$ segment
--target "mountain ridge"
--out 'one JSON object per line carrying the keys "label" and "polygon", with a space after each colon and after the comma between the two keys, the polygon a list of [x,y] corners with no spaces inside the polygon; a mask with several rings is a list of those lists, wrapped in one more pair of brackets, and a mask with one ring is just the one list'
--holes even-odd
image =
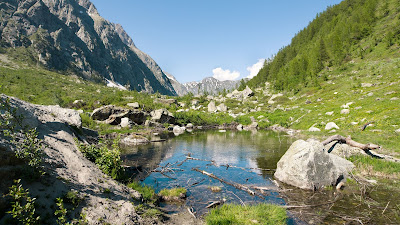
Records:
{"label": "mountain ridge", "polygon": [[3,12],[0,18],[0,27],[1,47],[6,50],[9,55],[32,64],[39,64],[49,69],[77,74],[87,79],[104,81],[106,79],[122,84],[130,89],[152,93],[157,91],[163,94],[172,95],[176,94],[169,80],[155,61],[148,55],[136,48],[133,41],[120,25],[112,23],[101,17],[93,3],[88,0],[12,0],[0,3]]}

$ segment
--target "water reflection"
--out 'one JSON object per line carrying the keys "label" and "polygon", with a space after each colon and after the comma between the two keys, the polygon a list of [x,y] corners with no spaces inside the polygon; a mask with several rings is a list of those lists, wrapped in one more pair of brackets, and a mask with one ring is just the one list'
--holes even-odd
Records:
{"label": "water reflection", "polygon": [[[239,198],[247,203],[266,202],[278,204],[284,204],[284,200],[280,198],[274,190],[274,185],[271,181],[272,173],[262,169],[275,169],[278,161],[293,141],[290,137],[270,131],[248,132],[232,132],[220,133],[216,131],[203,131],[179,136],[163,143],[155,143],[145,146],[141,146],[125,149],[122,159],[126,165],[137,167],[141,171],[140,176],[144,183],[152,186],[158,191],[164,188],[184,187],[188,189],[189,197],[185,204],[193,207],[200,213],[205,211],[205,205],[210,201],[225,198],[232,203],[240,203]],[[208,177],[191,169],[195,167],[211,173],[225,180],[245,185],[249,187],[256,186],[267,187],[271,190],[266,192],[263,197],[251,196],[247,193]],[[194,158],[214,161],[214,165],[208,161],[185,160],[188,154]],[[210,189],[213,185],[222,187],[222,191],[214,194]],[[166,173],[145,173],[157,168],[165,169]],[[234,166],[229,168],[219,165],[227,165]]]}

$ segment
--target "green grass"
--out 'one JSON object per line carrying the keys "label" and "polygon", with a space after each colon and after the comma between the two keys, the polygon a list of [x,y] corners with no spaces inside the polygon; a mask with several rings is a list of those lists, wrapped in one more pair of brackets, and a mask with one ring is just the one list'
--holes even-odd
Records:
{"label": "green grass", "polygon": [[148,203],[155,203],[158,199],[158,198],[155,192],[154,188],[151,187],[146,185],[141,184],[138,182],[134,181],[126,185],[129,187],[139,192],[142,196],[144,201]]}
{"label": "green grass", "polygon": [[166,197],[179,197],[183,194],[185,195],[187,191],[187,189],[185,188],[173,188],[171,189],[164,189],[159,192],[159,195]]}
{"label": "green grass", "polygon": [[262,204],[251,206],[243,206],[230,204],[226,204],[221,207],[211,210],[209,214],[205,218],[207,225],[224,225],[233,224],[237,225],[241,224],[246,225],[251,224],[280,225],[286,224],[287,216],[285,209],[275,205],[266,204]]}
{"label": "green grass", "polygon": [[366,166],[368,167],[372,167],[374,172],[381,172],[385,174],[400,174],[400,163],[390,162],[381,159],[375,158],[373,158],[369,156],[360,155],[350,156],[349,160],[353,162],[357,167],[361,167],[362,168]]}

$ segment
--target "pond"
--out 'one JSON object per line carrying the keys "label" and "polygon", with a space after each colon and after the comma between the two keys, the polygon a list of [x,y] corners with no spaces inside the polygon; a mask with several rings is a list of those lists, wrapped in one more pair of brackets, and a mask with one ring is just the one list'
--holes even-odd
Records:
{"label": "pond", "polygon": [[[262,202],[284,205],[285,201],[276,193],[276,187],[272,180],[274,171],[279,160],[294,140],[289,136],[271,131],[265,131],[251,132],[247,131],[239,132],[229,131],[225,132],[213,131],[202,131],[191,134],[186,134],[170,139],[165,142],[153,143],[149,145],[132,147],[123,151],[122,159],[125,165],[133,166],[139,171],[138,176],[144,184],[154,187],[157,192],[165,188],[184,187],[188,189],[188,197],[185,203],[187,207],[193,207],[198,214],[202,214],[209,210],[205,208],[210,202],[225,199],[228,203],[251,204]],[[257,196],[253,196],[243,191],[193,170],[193,168],[208,172],[228,182],[241,184],[251,188],[261,186],[264,190]],[[213,192],[210,187],[220,187],[221,192]],[[149,173],[155,170],[164,172],[157,172]],[[192,158],[187,160],[188,155]]]}
{"label": "pond", "polygon": [[[153,137],[153,140],[160,139],[169,139],[164,142],[156,142],[148,145],[125,148],[121,157],[124,163],[133,168],[133,176],[147,185],[154,187],[157,192],[165,188],[183,187],[188,190],[188,198],[181,206],[173,205],[162,205],[167,211],[174,212],[192,207],[198,215],[202,215],[208,211],[206,207],[210,202],[225,199],[229,203],[243,204],[269,203],[281,205],[312,205],[316,207],[297,208],[290,210],[290,218],[288,224],[302,224],[306,221],[311,224],[335,224],[352,223],[359,224],[363,221],[368,224],[399,224],[400,218],[400,184],[395,180],[382,179],[378,181],[378,185],[359,185],[357,179],[347,183],[346,188],[342,191],[338,191],[334,188],[327,188],[316,192],[303,190],[279,183],[281,190],[279,195],[273,177],[274,171],[280,158],[297,138],[272,131],[262,131],[254,132],[244,131],[240,132],[234,131],[221,132],[217,131],[199,131],[192,134],[188,133],[172,138],[161,136]],[[243,191],[193,170],[193,168],[210,173],[230,183],[235,183],[243,185],[255,191],[255,187],[263,187],[263,193],[256,191],[257,195],[253,196]],[[212,192],[211,187],[221,187],[221,192]]]}

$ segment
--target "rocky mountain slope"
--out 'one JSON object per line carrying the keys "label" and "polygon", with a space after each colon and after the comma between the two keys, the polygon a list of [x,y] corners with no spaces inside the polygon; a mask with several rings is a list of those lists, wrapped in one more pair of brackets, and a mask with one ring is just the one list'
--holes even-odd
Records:
{"label": "rocky mountain slope", "polygon": [[[70,191],[74,191],[83,203],[72,212],[77,215],[81,213],[86,214],[86,219],[89,224],[97,224],[103,220],[113,224],[147,224],[136,212],[135,207],[141,201],[141,194],[117,182],[110,177],[103,174],[97,166],[83,156],[76,146],[74,138],[77,138],[77,133],[73,131],[83,126],[78,112],[70,109],[64,109],[58,106],[44,106],[27,103],[15,98],[10,98],[1,94],[1,100],[10,99],[11,107],[17,109],[17,114],[24,116],[25,125],[36,128],[39,134],[39,139],[43,140],[45,144],[44,170],[46,174],[39,181],[33,182],[28,179],[23,180],[23,186],[29,189],[30,193],[35,196],[36,200],[41,206],[37,213],[41,215],[54,215],[55,199],[64,195]],[[9,199],[5,195],[13,180],[18,178],[20,164],[16,164],[15,154],[12,146],[3,136],[0,140],[0,153],[3,157],[0,168],[1,183],[0,190],[1,195],[0,200],[2,213],[9,205]],[[49,224],[57,224],[52,216],[41,216],[43,222]],[[7,224],[4,215],[0,214],[0,224]],[[108,194],[105,190],[110,190]]]}
{"label": "rocky mountain slope", "polygon": [[173,76],[171,74],[165,73],[169,79],[176,92],[180,97],[189,93],[193,93],[195,95],[206,93],[211,94],[217,94],[220,92],[225,91],[223,90],[229,91],[234,89],[237,88],[240,82],[239,80],[231,81],[232,80],[221,81],[212,77],[209,77],[205,78],[199,82],[193,81],[194,82],[189,82],[182,84]]}
{"label": "rocky mountain slope", "polygon": [[112,23],[101,17],[93,4],[88,0],[10,0],[0,2],[1,9],[0,24],[0,45],[4,51],[11,56],[26,63],[42,65],[49,69],[71,73],[76,73],[83,77],[93,80],[102,80],[107,79],[139,91],[144,91],[152,93],[157,91],[163,94],[174,95],[176,94],[169,80],[154,60],[135,46],[132,40],[120,25]]}

